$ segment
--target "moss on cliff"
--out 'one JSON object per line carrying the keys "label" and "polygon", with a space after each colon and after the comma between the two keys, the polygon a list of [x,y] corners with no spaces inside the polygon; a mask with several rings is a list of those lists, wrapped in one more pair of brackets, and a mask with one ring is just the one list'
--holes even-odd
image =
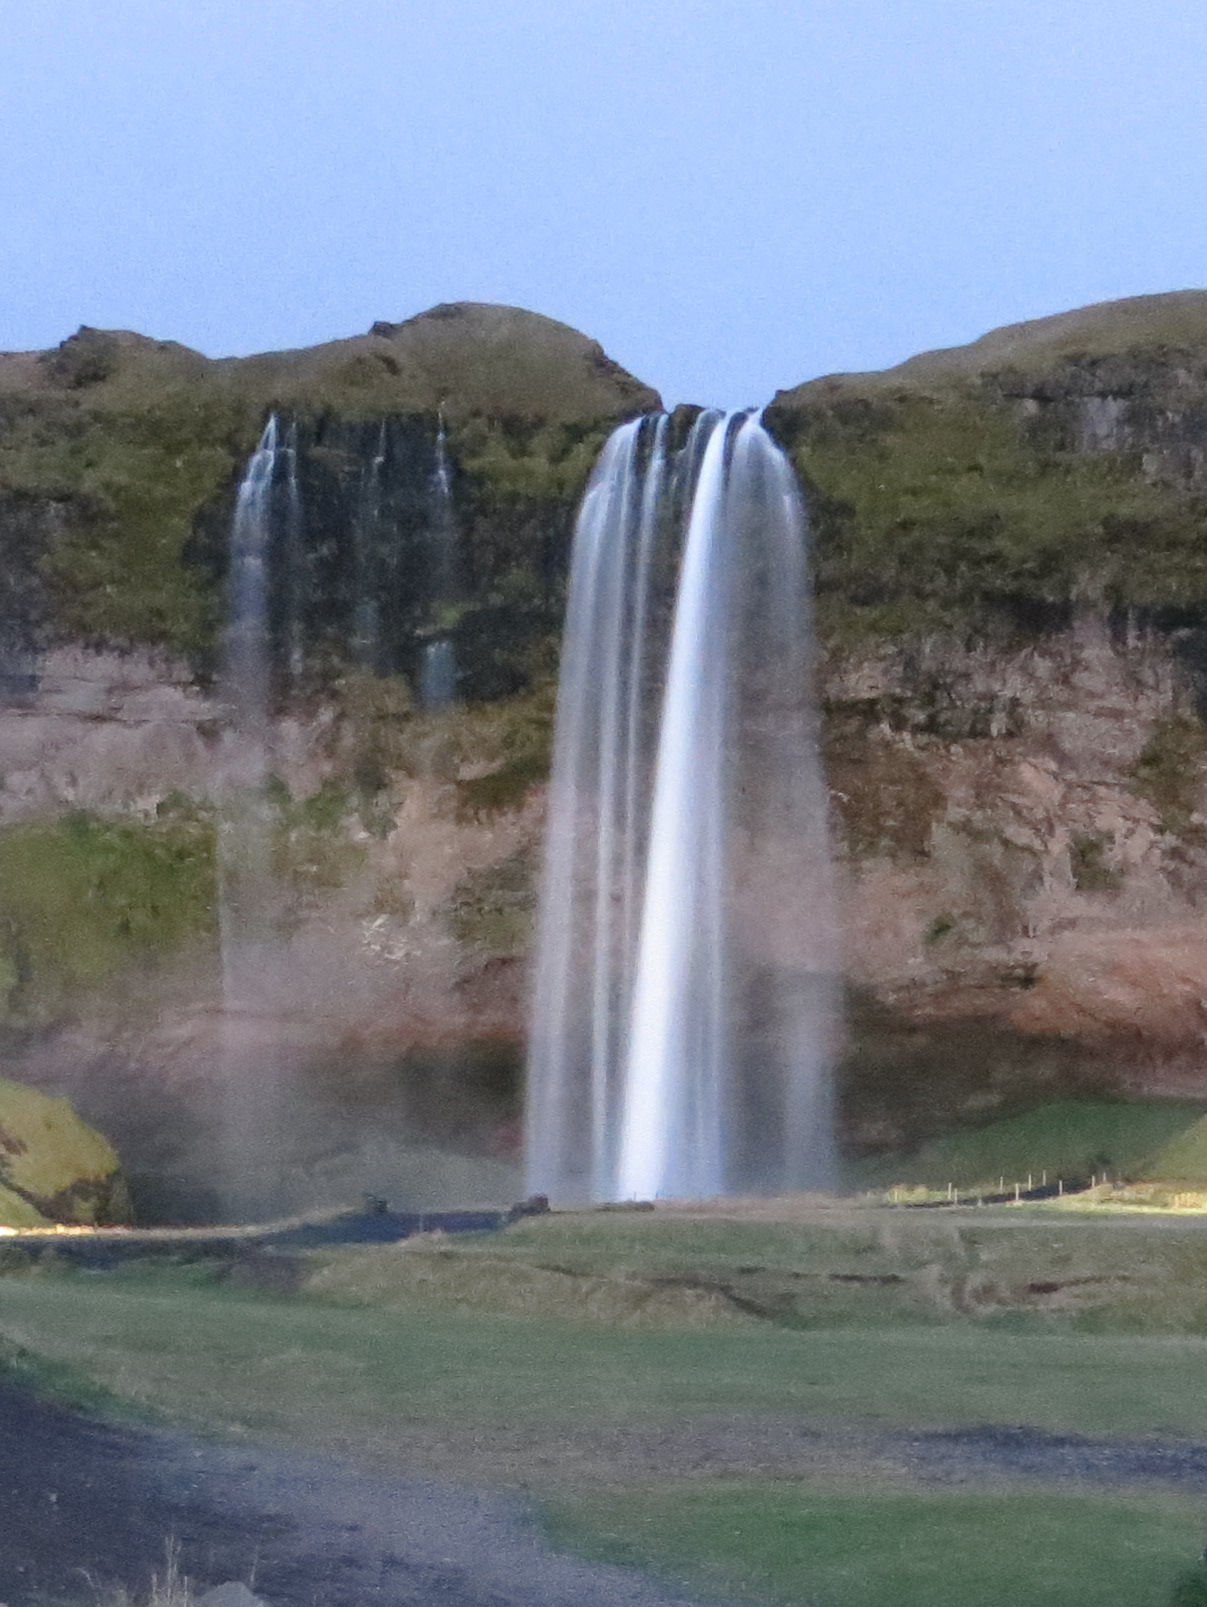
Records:
{"label": "moss on cliff", "polygon": [[1075,601],[1146,613],[1161,623],[1207,611],[1207,469],[1200,443],[1207,418],[1207,294],[1119,303],[997,332],[967,347],[923,356],[882,374],[837,376],[780,393],[767,415],[812,491],[821,627],[832,640],[851,642],[886,636],[941,634],[991,636],[1063,623]]}
{"label": "moss on cliff", "polygon": [[531,946],[535,909],[538,872],[537,856],[531,847],[525,847],[499,863],[467,875],[456,887],[449,906],[450,927],[457,940],[483,959],[513,958],[527,953]]}
{"label": "moss on cliff", "polygon": [[1185,841],[1203,842],[1207,837],[1203,824],[1196,816],[1207,778],[1207,729],[1200,720],[1189,714],[1176,714],[1157,722],[1131,772],[1132,784],[1136,792],[1153,805],[1163,830]]}
{"label": "moss on cliff", "polygon": [[[40,551],[17,550],[17,537],[0,505],[0,554],[26,571],[22,619],[0,618],[0,633],[26,641],[69,640],[164,646],[203,664],[212,663],[222,605],[224,554],[219,552],[240,472],[271,409],[305,422],[304,439],[321,456],[344,430],[392,419],[428,420],[445,412],[469,512],[470,589],[481,627],[518,630],[528,652],[555,616],[570,515],[599,444],[615,421],[658,405],[657,396],[609,360],[595,343],[560,323],[512,308],[453,303],[399,324],[377,324],[369,334],[301,351],[211,361],[183,347],[123,332],[83,329],[49,354],[0,354],[0,490],[59,510]],[[488,692],[501,696],[524,683],[523,665]],[[541,616],[534,628],[516,624],[517,598]]]}
{"label": "moss on cliff", "polygon": [[30,1028],[56,1018],[84,993],[132,962],[150,966],[163,953],[214,929],[213,829],[203,821],[179,817],[155,823],[108,821],[77,813],[53,822],[16,826],[0,832],[0,1028]]}
{"label": "moss on cliff", "polygon": [[796,418],[787,433],[801,478],[813,488],[820,620],[824,633],[841,640],[944,632],[994,634],[1023,622],[1064,621],[1063,608],[1081,598],[1112,608],[1197,609],[1207,606],[1207,552],[1200,537],[1207,517],[1207,498],[1146,481],[1138,451],[1118,450],[1086,456],[1061,439],[1045,440],[1038,424],[988,388],[949,396],[904,396],[883,404],[844,403]]}

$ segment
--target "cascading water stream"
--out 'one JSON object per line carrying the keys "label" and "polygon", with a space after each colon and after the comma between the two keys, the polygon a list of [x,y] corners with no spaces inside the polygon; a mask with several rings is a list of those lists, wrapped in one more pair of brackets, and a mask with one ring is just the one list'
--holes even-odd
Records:
{"label": "cascading water stream", "polygon": [[296,420],[291,422],[287,431],[284,452],[286,470],[285,586],[285,661],[291,686],[295,689],[304,671],[305,647],[304,608],[305,598],[305,560],[301,494],[298,470],[298,429]]}
{"label": "cascading water stream", "polygon": [[[429,582],[432,610],[438,616],[456,603],[459,590],[456,560],[456,523],[453,502],[452,475],[443,410],[439,414],[431,488],[432,516],[429,537]],[[419,679],[419,699],[421,707],[430,710],[444,707],[456,700],[458,669],[454,642],[446,635],[438,635],[425,644],[421,657]]]}
{"label": "cascading water stream", "polygon": [[828,1071],[834,1019],[834,920],[824,792],[817,757],[804,516],[791,469],[757,418],[704,413],[680,453],[670,451],[670,421],[664,416],[623,425],[609,440],[586,493],[575,537],[557,719],[528,1080],[527,1145],[530,1189],[559,1199],[703,1196],[819,1185],[832,1176]]}
{"label": "cascading water stream", "polygon": [[[288,541],[297,509],[296,440],[292,426],[283,445],[276,415],[270,417],[238,490],[231,528],[227,607],[220,685],[228,717],[218,804],[216,842],[222,995],[219,1106],[221,1182],[228,1209],[236,1216],[246,1210],[278,1105],[275,1068],[249,1041],[249,1024],[256,1015],[265,981],[274,964],[280,906],[272,866],[273,819],[267,792],[271,750],[270,690],[271,672],[269,565],[277,487],[283,463],[286,470],[286,588],[291,594],[293,554]],[[285,622],[286,652],[293,651],[292,594]]]}
{"label": "cascading water stream", "polygon": [[270,662],[268,565],[274,485],[280,448],[278,420],[271,415],[238,489],[231,530],[226,627],[220,685],[228,713],[228,757],[222,784],[217,839],[219,886],[219,917],[224,997],[228,1009],[239,1001],[246,978],[245,953],[261,937],[269,908],[266,891],[270,875],[270,846],[263,794],[268,774]]}
{"label": "cascading water stream", "polygon": [[378,669],[381,650],[381,578],[379,574],[379,546],[382,510],[382,483],[388,443],[386,421],[382,420],[374,453],[362,472],[361,488],[353,535],[354,574],[353,579],[353,655],[364,668]]}

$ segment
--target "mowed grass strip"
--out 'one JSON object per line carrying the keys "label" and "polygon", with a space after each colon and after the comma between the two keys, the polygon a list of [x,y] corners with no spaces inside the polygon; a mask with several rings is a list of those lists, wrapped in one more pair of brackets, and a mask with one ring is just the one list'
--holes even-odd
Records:
{"label": "mowed grass strip", "polygon": [[1197,1561],[1207,1523],[1201,1500],[1153,1495],[1073,1495],[1051,1492],[920,1493],[897,1490],[829,1490],[791,1481],[743,1481],[647,1488],[546,1505],[547,1523],[554,1540],[599,1559],[648,1568],[682,1588],[824,1607],[984,1607],[1171,1607],[1180,1585],[1200,1574],[1207,1600],[1207,1568]]}
{"label": "mowed grass strip", "polygon": [[361,1447],[385,1458],[407,1443],[408,1423],[547,1427],[564,1434],[608,1424],[733,1412],[850,1415],[901,1425],[1003,1423],[1090,1434],[1207,1436],[1207,1340],[1198,1337],[1016,1334],[973,1326],[793,1330],[763,1324],[711,1330],[610,1331],[549,1319],[330,1305],[304,1298],[263,1298],[221,1288],[75,1275],[0,1279],[0,1338],[74,1370],[118,1396],[186,1422],[236,1428],[315,1448]]}

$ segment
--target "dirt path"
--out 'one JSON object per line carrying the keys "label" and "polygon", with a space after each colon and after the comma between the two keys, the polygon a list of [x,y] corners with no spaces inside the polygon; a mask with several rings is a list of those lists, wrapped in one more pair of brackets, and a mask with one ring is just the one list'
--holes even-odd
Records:
{"label": "dirt path", "polygon": [[359,1472],[334,1461],[259,1448],[230,1447],[163,1432],[109,1425],[0,1384],[0,1598],[11,1607],[48,1597],[94,1603],[97,1589],[116,1584],[142,1590],[152,1569],[162,1568],[167,1536],[180,1543],[180,1567],[202,1586],[233,1578],[252,1583],[274,1607],[419,1607],[692,1607],[687,1599],[661,1590],[631,1571],[592,1564],[553,1553],[520,1500],[415,1478],[394,1478]]}
{"label": "dirt path", "polygon": [[[335,1460],[256,1446],[234,1446],[163,1431],[107,1423],[0,1383],[0,1602],[19,1607],[45,1596],[93,1602],[98,1588],[120,1583],[139,1591],[163,1561],[166,1538],[179,1542],[182,1568],[202,1586],[233,1578],[252,1583],[274,1607],[600,1607],[691,1607],[628,1570],[586,1563],[551,1552],[522,1498],[419,1477],[359,1470]],[[676,1424],[614,1426],[555,1440],[503,1435],[485,1459],[500,1482],[553,1488],[558,1468],[569,1486],[689,1477],[767,1475],[918,1487],[1046,1484],[1207,1492],[1207,1445],[1173,1440],[1095,1439],[1007,1427],[914,1431],[844,1420],[807,1419],[786,1414],[728,1414]],[[435,1446],[422,1438],[399,1452],[414,1465],[426,1465]]]}

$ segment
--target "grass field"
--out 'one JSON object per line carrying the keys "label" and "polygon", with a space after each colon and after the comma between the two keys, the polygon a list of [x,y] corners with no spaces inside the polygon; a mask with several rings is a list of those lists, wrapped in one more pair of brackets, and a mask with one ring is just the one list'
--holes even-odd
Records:
{"label": "grass field", "polygon": [[900,1183],[924,1184],[943,1189],[949,1182],[962,1189],[996,1189],[1002,1179],[1008,1186],[1027,1177],[1087,1181],[1092,1175],[1207,1178],[1207,1124],[1198,1126],[1207,1115],[1207,1104],[1180,1101],[1142,1102],[1086,1100],[1056,1102],[927,1142],[912,1154],[873,1158],[850,1165],[849,1180],[855,1187],[884,1188]]}
{"label": "grass field", "polygon": [[1206,1526],[1201,1501],[1140,1494],[1129,1499],[1029,1493],[921,1493],[896,1490],[833,1491],[800,1483],[751,1481],[685,1489],[650,1488],[612,1496],[608,1500],[550,1507],[550,1526],[555,1538],[595,1558],[639,1565],[680,1586],[795,1604],[825,1603],[833,1607],[1091,1607],[1169,1607],[1182,1577],[1202,1577],[1207,1600],[1207,1570],[1193,1565]]}
{"label": "grass field", "polygon": [[[309,1282],[292,1295],[249,1292],[194,1267],[93,1275],[41,1269],[0,1278],[0,1339],[167,1421],[480,1482],[525,1485],[548,1504],[549,1522],[565,1543],[646,1564],[701,1590],[836,1607],[995,1607],[999,1604],[1167,1607],[1207,1536],[1207,1501],[1130,1488],[943,1487],[842,1454],[774,1480],[759,1474],[761,1448],[775,1423],[853,1424],[862,1432],[993,1423],[1096,1436],[1207,1437],[1207,1218],[1066,1216],[1037,1209],[942,1211],[800,1208],[787,1221],[626,1212],[533,1219],[494,1237],[325,1253],[308,1262]],[[718,1424],[749,1472],[736,1473],[709,1451]]]}

